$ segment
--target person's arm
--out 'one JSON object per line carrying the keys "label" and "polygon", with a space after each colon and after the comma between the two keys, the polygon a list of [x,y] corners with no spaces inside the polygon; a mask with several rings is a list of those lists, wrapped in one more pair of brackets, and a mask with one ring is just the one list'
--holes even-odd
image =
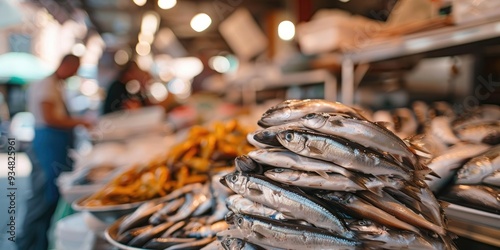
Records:
{"label": "person's arm", "polygon": [[41,107],[42,115],[47,124],[48,125],[52,127],[61,128],[72,128],[78,125],[82,125],[86,127],[90,127],[91,125],[90,123],[84,120],[72,118],[67,116],[63,117],[60,117],[54,114],[53,110],[55,105],[53,102],[49,101],[44,101],[41,103]]}

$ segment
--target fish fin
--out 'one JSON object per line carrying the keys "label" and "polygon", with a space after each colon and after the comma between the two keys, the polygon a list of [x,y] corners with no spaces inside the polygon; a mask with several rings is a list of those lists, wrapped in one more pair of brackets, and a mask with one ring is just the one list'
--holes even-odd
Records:
{"label": "fish fin", "polygon": [[311,153],[316,154],[321,154],[324,152],[319,149],[315,147],[311,146],[307,146]]}
{"label": "fish fin", "polygon": [[342,121],[337,119],[334,119],[329,121],[332,126],[342,127],[344,126]]}
{"label": "fish fin", "polygon": [[369,191],[375,194],[380,197],[383,197],[383,190],[384,186],[378,186],[376,187],[368,188]]}
{"label": "fish fin", "polygon": [[251,195],[261,195],[263,194],[262,190],[256,188],[250,187],[248,187],[249,191]]}
{"label": "fish fin", "polygon": [[430,169],[426,168],[428,169],[423,169],[417,170],[413,172],[415,177],[419,180],[422,180],[426,178],[426,176],[432,172],[432,169]]}
{"label": "fish fin", "polygon": [[326,180],[330,179],[330,176],[326,173],[328,172],[322,171],[318,171],[320,170],[314,172],[316,173],[325,179],[328,179]]}
{"label": "fish fin", "polygon": [[384,121],[375,121],[377,122],[373,122],[373,123],[386,129],[390,130],[390,129],[394,124],[390,122]]}
{"label": "fish fin", "polygon": [[255,234],[258,239],[273,238],[273,235],[266,234],[265,232],[267,232],[262,225],[253,225],[252,228],[252,232],[255,233]]}
{"label": "fish fin", "polygon": [[351,175],[346,177],[350,178],[349,179],[359,186],[363,188],[368,190],[369,188],[365,185],[369,180],[369,178],[357,175]]}
{"label": "fish fin", "polygon": [[287,219],[295,219],[295,217],[293,213],[288,211],[280,211],[286,218]]}
{"label": "fish fin", "polygon": [[433,176],[440,179],[442,177],[438,175],[438,174],[431,170],[432,171],[428,174]]}
{"label": "fish fin", "polygon": [[418,201],[419,202],[421,202],[421,197],[417,194],[420,193],[420,190],[418,190],[418,187],[408,186],[410,185],[406,186],[402,189],[405,194],[414,199]]}

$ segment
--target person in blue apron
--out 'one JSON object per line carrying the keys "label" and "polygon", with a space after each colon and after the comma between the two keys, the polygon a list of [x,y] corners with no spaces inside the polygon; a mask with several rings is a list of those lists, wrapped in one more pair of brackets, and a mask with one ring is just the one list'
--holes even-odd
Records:
{"label": "person in blue apron", "polygon": [[80,125],[90,127],[91,125],[88,121],[72,118],[67,109],[64,99],[64,80],[76,74],[80,64],[80,59],[73,55],[66,55],[62,60],[59,66],[53,74],[42,80],[31,85],[29,90],[28,109],[35,116],[35,135],[31,147],[27,152],[32,164],[32,171],[30,175],[31,189],[31,194],[27,201],[27,212],[20,231],[16,240],[16,244],[19,250],[46,250],[49,245],[47,234],[50,227],[51,220],[57,206],[60,194],[57,186],[56,181],[61,172],[72,170],[72,161],[68,156],[69,150],[73,145],[73,127]]}

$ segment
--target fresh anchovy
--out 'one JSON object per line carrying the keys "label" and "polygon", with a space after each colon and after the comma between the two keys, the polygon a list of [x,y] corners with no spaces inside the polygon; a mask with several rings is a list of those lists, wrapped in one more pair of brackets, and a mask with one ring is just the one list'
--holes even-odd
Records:
{"label": "fresh anchovy", "polygon": [[414,135],[417,133],[418,125],[417,121],[413,113],[410,109],[406,108],[399,108],[394,111],[394,116],[396,121],[396,131],[397,131],[396,135],[400,138],[404,139]]}
{"label": "fresh anchovy", "polygon": [[241,172],[256,173],[261,174],[263,170],[261,165],[256,163],[250,156],[246,155],[241,155],[237,157],[236,157],[234,162],[236,170],[240,171]]}
{"label": "fresh anchovy", "polygon": [[174,224],[164,232],[161,236],[162,238],[166,238],[171,237],[171,235],[182,228],[186,225],[186,221],[180,221]]}
{"label": "fresh anchovy", "polygon": [[430,230],[439,234],[440,235],[446,235],[446,230],[442,227],[430,222],[421,216],[417,214],[388,195],[383,193],[382,197],[373,194],[365,191],[361,191],[356,193],[356,195],[369,202],[373,205],[393,215],[397,218],[410,224]]}
{"label": "fresh anchovy", "polygon": [[442,141],[447,144],[455,144],[459,142],[460,142],[460,140],[454,133],[451,127],[450,121],[451,123],[450,117],[440,116],[439,117],[435,117],[431,122],[431,131],[434,136],[438,138]]}
{"label": "fresh anchovy", "polygon": [[184,204],[179,208],[177,213],[167,218],[167,221],[171,221],[176,222],[187,218],[196,211],[197,208],[209,198],[202,193],[197,193],[193,194],[189,193],[185,195],[186,199],[186,200]]}
{"label": "fresh anchovy", "polygon": [[273,147],[281,147],[280,143],[276,137],[277,133],[284,130],[291,129],[305,129],[302,123],[298,121],[288,123],[274,126],[266,128],[267,129],[258,130],[253,133],[251,133],[253,137],[254,140],[263,144]]}
{"label": "fresh anchovy", "polygon": [[175,250],[179,249],[186,250],[197,250],[207,245],[216,239],[214,238],[205,238],[195,241],[178,244],[164,249],[167,250]]}
{"label": "fresh anchovy", "polygon": [[356,240],[344,238],[328,233],[328,231],[322,230],[312,227],[280,222],[256,216],[237,214],[234,218],[234,223],[239,228],[245,230],[250,230],[260,236],[256,238],[252,237],[246,238],[249,242],[283,248],[290,249],[305,249],[309,248],[316,249],[357,249],[362,247],[362,243]]}
{"label": "fresh anchovy", "polygon": [[448,193],[459,199],[481,206],[483,206],[500,211],[500,189],[481,185],[454,185]]}
{"label": "fresh anchovy", "polygon": [[338,136],[357,143],[380,152],[388,154],[402,162],[404,158],[409,160],[412,166],[418,166],[418,160],[415,155],[400,138],[390,131],[380,125],[364,120],[357,119],[343,114],[312,113],[303,117],[301,120],[305,127],[327,134]]}
{"label": "fresh anchovy", "polygon": [[307,172],[295,170],[279,168],[275,168],[267,171],[263,174],[267,177],[273,180],[286,184],[302,187],[337,191],[341,191],[372,190],[379,190],[386,186],[390,186],[394,188],[399,189],[403,187],[403,182],[390,178],[385,182],[384,182],[379,179],[374,177],[366,178],[365,186],[364,187],[357,184],[345,176],[338,174],[328,174],[328,178],[326,179],[312,172]]}
{"label": "fresh anchovy", "polygon": [[185,202],[185,197],[181,197],[166,203],[164,207],[156,212],[149,218],[149,222],[154,225],[157,225],[166,221],[168,217],[169,214],[173,213],[179,209]]}
{"label": "fresh anchovy", "polygon": [[440,249],[445,250],[446,248],[443,243],[436,239],[428,239],[410,232],[398,231],[394,231],[378,225],[371,221],[367,220],[357,220],[349,224],[349,226],[352,230],[356,231],[359,238],[375,241],[384,242],[384,244],[379,246],[384,249],[400,249],[419,250],[424,249],[435,250]]}
{"label": "fresh anchovy", "polygon": [[173,222],[166,222],[159,225],[153,227],[145,231],[131,240],[131,241],[126,244],[134,247],[141,247],[145,244],[152,239],[160,236],[160,235],[174,224]]}
{"label": "fresh anchovy", "polygon": [[175,199],[183,195],[188,193],[193,192],[196,190],[200,190],[203,188],[203,184],[199,183],[196,183],[192,184],[186,185],[180,188],[173,191],[164,197],[162,200],[166,201]]}
{"label": "fresh anchovy", "polygon": [[243,240],[236,238],[234,238],[226,237],[221,240],[221,244],[224,250],[264,250],[265,248],[259,246],[251,243],[246,242]]}
{"label": "fresh anchovy", "polygon": [[500,187],[500,171],[497,171],[492,174],[484,178],[482,182],[486,184],[492,185],[495,186]]}
{"label": "fresh anchovy", "polygon": [[473,157],[480,154],[484,152],[490,148],[490,146],[483,144],[476,144],[464,143],[462,144],[457,144],[450,148],[443,154],[431,160],[431,161],[427,166],[434,171],[434,172],[441,177],[439,178],[432,176],[428,176],[429,179],[426,181],[431,190],[435,192],[439,191],[454,175],[456,169],[461,166],[462,162],[469,158]]}
{"label": "fresh anchovy", "polygon": [[122,233],[118,234],[117,241],[123,244],[127,244],[133,239],[139,235],[152,228],[154,226],[150,225],[145,225],[147,226],[138,227],[130,229]]}
{"label": "fresh anchovy", "polygon": [[254,139],[254,137],[252,133],[248,133],[246,137],[248,143],[257,148],[265,148],[269,147],[269,145],[261,143]]}
{"label": "fresh anchovy", "polygon": [[291,187],[285,188],[280,184],[270,180],[265,177],[259,177],[249,174],[236,172],[225,176],[223,180],[228,187],[238,194],[240,194],[249,199],[279,211],[289,216],[306,221],[318,227],[325,228],[345,237],[351,238],[354,235],[347,229],[343,221],[338,218],[334,212],[329,210],[313,198],[308,196],[295,187]]}
{"label": "fresh anchovy", "polygon": [[495,147],[494,147],[480,155],[473,158],[464,165],[457,173],[457,177],[456,184],[479,184],[486,177],[492,174],[497,171],[500,171],[500,145]]}
{"label": "fresh anchovy", "polygon": [[499,106],[495,105],[483,105],[474,110],[471,112],[466,113],[457,119],[453,123],[454,129],[459,129],[463,127],[468,125],[481,123],[488,122],[492,122],[500,120],[500,110]]}
{"label": "fresh anchovy", "polygon": [[259,163],[276,167],[293,169],[298,170],[315,172],[324,178],[328,178],[328,173],[337,173],[345,176],[351,179],[355,179],[355,175],[351,172],[344,168],[329,162],[324,161],[306,157],[296,154],[288,150],[282,149],[260,149],[252,151],[247,154],[254,160]]}
{"label": "fresh anchovy", "polygon": [[449,103],[442,101],[438,101],[440,102],[434,102],[432,105],[432,116],[436,117],[440,116],[444,116],[452,118],[454,118],[456,115]]}
{"label": "fresh anchovy", "polygon": [[136,210],[122,221],[118,229],[118,234],[121,234],[126,231],[132,228],[134,228],[145,224],[148,220],[152,214],[153,214],[162,208],[165,204],[164,203],[156,204],[158,203],[154,201],[150,201],[143,204]]}
{"label": "fresh anchovy", "polygon": [[479,143],[484,143],[492,145],[500,144],[500,121],[495,121],[493,122],[487,122],[475,124],[464,126],[455,130],[459,138],[464,141]]}
{"label": "fresh anchovy", "polygon": [[308,113],[317,112],[327,112],[344,113],[361,119],[365,119],[356,110],[338,102],[332,102],[316,99],[308,99],[304,100],[289,100],[272,107],[266,111],[258,122],[258,125],[262,127],[267,127],[279,125],[297,120]]}
{"label": "fresh anchovy", "polygon": [[201,227],[194,230],[188,231],[187,234],[188,237],[202,238],[211,237],[215,236],[218,232],[228,229],[229,225],[224,221],[219,221],[210,225],[206,225]]}
{"label": "fresh anchovy", "polygon": [[183,243],[192,242],[196,240],[195,238],[175,238],[171,237],[169,238],[165,238],[159,237],[161,238],[155,238],[146,243],[143,247],[143,248],[148,249],[164,249],[171,246],[176,245]]}
{"label": "fresh anchovy", "polygon": [[423,206],[421,212],[428,217],[430,221],[437,225],[442,227],[446,227],[445,217],[444,216],[444,212],[440,204],[432,192],[427,186],[423,188],[418,188],[418,191],[414,193],[417,195]]}
{"label": "fresh anchovy", "polygon": [[238,194],[230,196],[226,199],[227,206],[230,210],[236,213],[250,214],[262,216],[268,218],[279,220],[290,219],[294,217],[287,217],[282,213],[274,209],[265,206],[257,202],[252,201]]}
{"label": "fresh anchovy", "polygon": [[410,180],[412,176],[410,171],[392,162],[387,160],[382,156],[358,144],[336,136],[326,136],[317,134],[305,133],[293,130],[287,130],[279,133],[278,138],[283,146],[296,153],[305,156],[332,162],[351,170],[362,172],[368,174],[379,175],[398,176],[406,180]]}
{"label": "fresh anchovy", "polygon": [[207,224],[211,224],[218,221],[223,220],[225,216],[229,210],[226,204],[226,200],[229,196],[229,195],[233,193],[231,189],[230,189],[225,186],[219,181],[225,174],[217,174],[212,176],[211,180],[211,184],[213,192],[213,197],[214,195],[216,204],[213,210],[215,210],[207,219]]}
{"label": "fresh anchovy", "polygon": [[390,227],[395,228],[411,231],[419,234],[419,230],[415,227],[394,217],[394,216],[384,211],[361,199],[357,198],[354,194],[346,192],[317,192],[316,195],[321,198],[328,201],[332,202],[335,206],[339,207],[345,211],[353,214],[353,216],[357,217],[370,219],[376,221],[382,225],[386,225]]}

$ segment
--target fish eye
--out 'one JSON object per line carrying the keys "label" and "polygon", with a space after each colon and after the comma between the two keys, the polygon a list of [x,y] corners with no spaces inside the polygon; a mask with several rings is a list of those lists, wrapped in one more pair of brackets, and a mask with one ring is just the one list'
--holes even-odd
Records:
{"label": "fish eye", "polygon": [[282,173],[284,170],[280,168],[276,168],[272,170],[277,173]]}
{"label": "fish eye", "polygon": [[289,132],[287,132],[284,137],[285,137],[285,140],[289,141],[289,142],[293,140],[294,136],[293,133]]}
{"label": "fish eye", "polygon": [[310,113],[308,114],[303,118],[307,119],[311,119],[315,117],[317,115],[314,113]]}
{"label": "fish eye", "polygon": [[238,217],[236,223],[237,221],[237,225],[242,226],[244,221],[242,217]]}
{"label": "fish eye", "polygon": [[229,179],[231,182],[235,183],[238,179],[239,178],[235,175],[231,175]]}
{"label": "fish eye", "polygon": [[261,133],[265,136],[271,136],[271,132],[266,130],[265,130]]}

